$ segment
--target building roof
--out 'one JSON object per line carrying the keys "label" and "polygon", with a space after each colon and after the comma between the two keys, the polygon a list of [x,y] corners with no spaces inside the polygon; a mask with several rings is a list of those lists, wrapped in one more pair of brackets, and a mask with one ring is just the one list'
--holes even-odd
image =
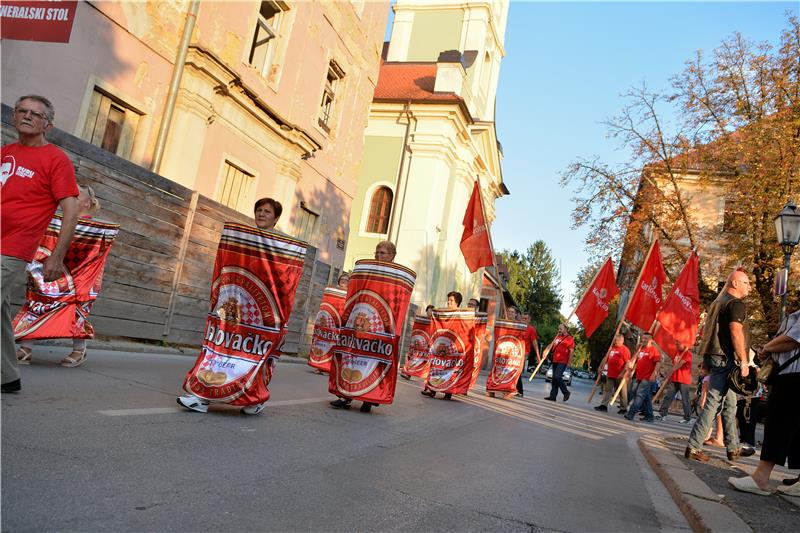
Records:
{"label": "building roof", "polygon": [[420,103],[447,103],[464,104],[464,99],[452,92],[434,92],[434,88],[437,70],[437,63],[385,62],[381,64],[379,77],[374,94],[374,101],[408,101]]}

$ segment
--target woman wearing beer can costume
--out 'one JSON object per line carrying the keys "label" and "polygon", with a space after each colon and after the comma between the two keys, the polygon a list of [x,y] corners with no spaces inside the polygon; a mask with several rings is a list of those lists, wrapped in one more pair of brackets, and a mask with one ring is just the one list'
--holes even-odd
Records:
{"label": "woman wearing beer can costume", "polygon": [[430,318],[434,309],[434,305],[428,305],[425,310],[425,316],[415,316],[412,325],[411,339],[403,369],[400,374],[400,377],[406,380],[410,380],[412,375],[425,379],[427,375],[429,364],[428,355],[430,336],[430,327],[431,323]]}
{"label": "woman wearing beer can costume", "polygon": [[176,398],[179,404],[189,410],[205,413],[211,401],[243,407],[240,412],[247,415],[258,415],[271,395],[268,388],[279,353],[278,349],[284,337],[308,245],[273,229],[282,211],[280,203],[270,198],[264,198],[255,203],[255,218],[258,228],[230,222],[224,224],[214,267],[211,290],[211,310],[208,314],[202,350],[193,367],[188,373],[183,388],[189,394]]}
{"label": "woman wearing beer can costume", "polygon": [[[452,291],[447,294],[446,309],[457,309],[460,305],[463,299],[463,297],[460,292]],[[428,380],[426,379],[423,390],[419,393],[432,399],[436,396],[436,392],[431,389],[428,384]],[[452,399],[452,394],[448,393],[444,395],[447,400]]]}
{"label": "woman wearing beer can costume", "polygon": [[337,287],[325,287],[319,310],[316,316],[309,354],[308,365],[312,367],[317,374],[329,373],[332,354],[338,338],[338,331],[341,325],[341,316],[344,306],[350,274],[346,272],[339,276]]}
{"label": "woman wearing beer can costume", "polygon": [[92,188],[87,186],[80,186],[78,195],[79,219],[72,242],[65,258],[65,275],[57,280],[47,283],[43,279],[41,269],[44,258],[48,256],[57,239],[60,228],[60,217],[56,216],[51,222],[34,259],[28,266],[29,284],[25,304],[13,321],[14,331],[20,345],[16,353],[18,364],[30,364],[35,339],[72,338],[73,351],[59,363],[64,367],[78,367],[86,361],[86,339],[94,337],[94,330],[88,320],[94,301],[99,293],[106,259],[119,230],[119,225],[93,220],[91,215],[99,209],[99,203]]}
{"label": "woman wearing beer can costume", "polygon": [[408,308],[416,276],[412,270],[392,262],[396,250],[391,242],[383,241],[376,247],[375,260],[358,260],[352,272],[337,346],[334,353],[329,381],[329,391],[339,397],[330,404],[335,408],[348,408],[353,399],[362,401],[361,412],[370,412],[372,407],[381,404],[391,404],[394,398],[399,360],[399,337]]}

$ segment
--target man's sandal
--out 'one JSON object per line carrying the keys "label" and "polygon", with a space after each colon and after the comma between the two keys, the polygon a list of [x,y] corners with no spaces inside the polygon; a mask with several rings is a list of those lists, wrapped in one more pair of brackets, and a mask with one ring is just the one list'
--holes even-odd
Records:
{"label": "man's sandal", "polygon": [[61,366],[71,368],[79,366],[83,364],[87,360],[86,353],[86,348],[81,351],[77,350],[73,350],[70,354],[61,361]]}
{"label": "man's sandal", "polygon": [[16,355],[18,364],[29,365],[32,359],[32,353],[31,349],[24,347],[19,347],[16,352]]}

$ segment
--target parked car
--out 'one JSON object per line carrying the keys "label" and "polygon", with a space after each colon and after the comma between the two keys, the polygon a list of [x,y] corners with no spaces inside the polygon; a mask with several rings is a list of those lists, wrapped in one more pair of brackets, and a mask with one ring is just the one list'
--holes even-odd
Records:
{"label": "parked car", "polygon": [[575,376],[581,379],[590,379],[590,373],[584,370],[578,370],[574,372]]}
{"label": "parked car", "polygon": [[[572,385],[572,371],[568,368],[562,373],[562,378],[566,385]],[[553,369],[549,368],[546,373],[545,378],[547,382],[552,381]]]}

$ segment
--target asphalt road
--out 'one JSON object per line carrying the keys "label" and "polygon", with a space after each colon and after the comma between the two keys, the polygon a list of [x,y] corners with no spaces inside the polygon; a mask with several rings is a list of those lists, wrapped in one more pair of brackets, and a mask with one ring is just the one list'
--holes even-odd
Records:
{"label": "asphalt road", "polygon": [[219,405],[205,415],[181,410],[174,399],[194,358],[176,355],[92,351],[85,366],[70,370],[56,365],[65,348],[36,347],[33,366],[23,368],[23,393],[2,396],[2,531],[659,531],[689,528],[634,444],[641,432],[687,432],[679,424],[630,424],[615,415],[592,412],[585,400],[591,383],[576,379],[569,403],[542,401],[548,387],[541,378],[526,386],[526,398],[507,401],[483,397],[482,388],[454,401],[421,397],[419,382],[399,382],[395,404],[364,413],[329,409],[326,377],[315,375],[306,365],[282,363],[277,367],[269,406],[259,417],[242,416],[237,409]]}

